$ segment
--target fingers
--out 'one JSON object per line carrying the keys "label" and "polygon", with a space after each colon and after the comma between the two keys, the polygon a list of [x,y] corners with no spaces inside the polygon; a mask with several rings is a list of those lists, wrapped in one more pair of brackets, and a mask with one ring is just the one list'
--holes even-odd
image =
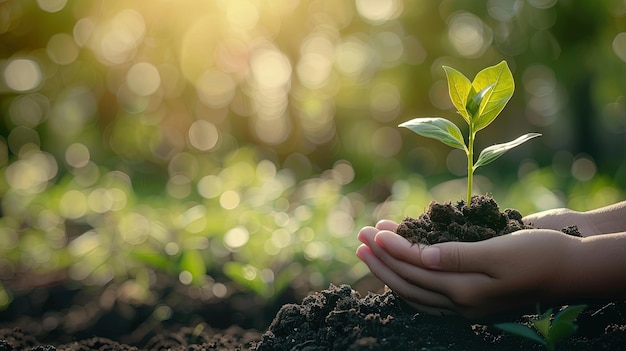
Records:
{"label": "fingers", "polygon": [[[358,234],[358,239],[369,248],[376,258],[398,277],[412,285],[418,286],[423,289],[433,291],[447,295],[458,288],[459,284],[465,284],[466,277],[459,278],[455,275],[438,273],[429,266],[422,262],[424,258],[431,259],[429,252],[436,248],[432,246],[424,246],[411,243],[399,235],[392,232],[365,226]],[[451,270],[443,263],[438,266],[437,270],[455,273],[461,270],[457,265]],[[452,259],[446,256],[441,261],[447,260],[448,264],[455,264]],[[453,253],[448,256],[455,257],[454,250],[444,250],[444,253]],[[377,276],[386,283],[385,276]]]}
{"label": "fingers", "polygon": [[395,232],[398,226],[398,224],[392,221],[388,220],[381,220],[376,224],[376,228],[380,230],[386,230]]}
{"label": "fingers", "polygon": [[425,246],[421,245],[413,244],[401,236],[393,232],[387,231],[380,231],[374,236],[374,241],[387,252],[397,259],[417,266],[424,267],[424,265],[421,260],[421,250],[419,250]]}
{"label": "fingers", "polygon": [[408,241],[399,235],[388,231],[381,231],[377,233],[373,233],[375,242],[382,247],[395,258],[423,268],[433,269],[452,272],[473,271],[475,267],[468,266],[465,262],[472,262],[471,257],[472,251],[460,243],[445,243],[426,246],[413,244]]}
{"label": "fingers", "polygon": [[[433,314],[456,314],[471,315],[475,303],[481,299],[483,294],[493,284],[493,279],[482,273],[457,273],[459,269],[447,271],[438,271],[425,266],[422,260],[429,255],[424,253],[433,246],[424,247],[419,245],[412,244],[402,237],[388,230],[380,230],[375,227],[363,227],[358,234],[358,238],[363,244],[357,250],[356,254],[368,267],[372,273],[413,307],[420,311]],[[440,270],[444,270],[446,266],[442,265]]]}
{"label": "fingers", "polygon": [[[389,267],[378,255],[381,253],[374,253],[371,247],[364,244],[357,249],[356,253],[359,258],[368,265],[371,272],[391,289],[413,306],[423,311],[430,313],[437,311],[438,315],[442,309],[449,313],[453,310],[454,306],[451,300],[442,294],[428,290],[407,280],[401,275],[397,273],[396,268]],[[412,267],[418,269],[420,268]]]}

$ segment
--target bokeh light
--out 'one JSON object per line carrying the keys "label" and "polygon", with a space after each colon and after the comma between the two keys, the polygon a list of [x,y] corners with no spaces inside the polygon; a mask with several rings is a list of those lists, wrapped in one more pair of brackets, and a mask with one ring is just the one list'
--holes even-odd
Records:
{"label": "bokeh light", "polygon": [[491,36],[490,29],[486,27],[480,18],[468,12],[461,12],[453,15],[448,21],[448,36],[451,43],[460,55],[470,58],[480,57],[488,45],[491,44]]}
{"label": "bokeh light", "polygon": [[356,0],[356,7],[359,14],[365,19],[374,23],[379,23],[387,21],[398,16],[401,11],[402,11],[403,7],[401,0]]}
{"label": "bokeh light", "polygon": [[47,12],[53,13],[57,12],[61,10],[66,6],[67,0],[37,0],[37,3],[39,7],[43,10]]}
{"label": "bokeh light", "polygon": [[140,96],[147,96],[156,92],[159,88],[161,84],[161,80],[159,72],[152,64],[145,62],[141,62],[133,65],[129,70],[126,77],[128,86],[131,91]]}
{"label": "bokeh light", "polygon": [[618,34],[617,34],[613,40],[612,45],[613,50],[615,53],[621,60],[626,62],[626,32],[622,32]]}
{"label": "bokeh light", "polygon": [[39,64],[34,60],[26,58],[18,58],[10,61],[5,66],[3,70],[3,77],[6,85],[10,88],[18,92],[22,92],[34,90],[42,83],[43,76]]}

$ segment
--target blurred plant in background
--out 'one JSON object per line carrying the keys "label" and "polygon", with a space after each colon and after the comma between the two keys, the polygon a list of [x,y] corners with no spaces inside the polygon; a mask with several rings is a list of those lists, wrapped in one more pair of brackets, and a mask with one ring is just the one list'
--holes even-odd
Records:
{"label": "blurred plant in background", "polygon": [[517,151],[493,169],[476,174],[476,191],[493,193],[501,205],[527,212],[562,206],[583,210],[623,199],[626,186],[626,101],[626,4],[622,1],[509,0],[484,2],[407,0],[234,0],[130,1],[12,0],[0,2],[0,195],[3,204],[0,222],[0,308],[10,305],[17,280],[24,289],[36,287],[23,282],[54,272],[88,287],[119,283],[120,294],[140,302],[148,299],[154,270],[177,276],[180,283],[200,287],[216,297],[225,297],[243,287],[269,300],[288,287],[303,293],[335,283],[356,281],[368,272],[354,257],[356,229],[382,218],[398,219],[421,212],[431,200],[450,201],[459,198],[464,185],[452,179],[464,174],[463,154],[421,139],[420,144],[394,126],[412,116],[453,114],[441,65],[453,66],[471,75],[487,65],[507,59],[519,88],[507,108],[508,117],[495,122],[483,140],[505,141],[529,128],[544,134],[541,141]]}

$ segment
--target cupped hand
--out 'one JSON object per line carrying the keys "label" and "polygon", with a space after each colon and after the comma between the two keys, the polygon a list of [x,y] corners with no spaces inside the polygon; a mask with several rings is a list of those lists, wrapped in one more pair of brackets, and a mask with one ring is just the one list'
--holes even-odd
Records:
{"label": "cupped hand", "polygon": [[363,243],[357,250],[357,256],[366,263],[373,274],[417,310],[439,314],[459,314],[469,318],[483,317],[557,299],[572,277],[566,274],[568,251],[580,238],[572,237],[556,230],[542,229],[525,230],[479,242],[468,243],[460,242],[448,242],[428,246],[412,244],[393,232],[398,225],[389,221],[381,221],[374,227],[365,227],[358,232],[358,239]]}

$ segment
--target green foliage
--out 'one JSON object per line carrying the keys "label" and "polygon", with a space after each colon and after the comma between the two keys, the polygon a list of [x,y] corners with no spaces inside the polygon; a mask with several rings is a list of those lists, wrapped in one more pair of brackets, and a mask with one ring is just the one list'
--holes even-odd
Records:
{"label": "green foliage", "polygon": [[455,124],[443,118],[438,117],[430,118],[417,118],[401,124],[398,126],[407,128],[420,135],[438,140],[449,146],[465,151],[467,158],[468,179],[467,188],[467,202],[471,200],[473,175],[477,168],[492,162],[507,151],[541,134],[536,133],[528,133],[510,142],[495,145],[485,148],[479,155],[478,160],[474,164],[474,144],[476,133],[491,124],[503,109],[514,93],[514,83],[512,74],[506,62],[506,60],[498,64],[484,69],[478,73],[472,82],[461,73],[453,68],[444,66],[448,83],[449,94],[453,104],[459,113],[469,125],[468,139],[466,143],[460,130]]}
{"label": "green foliage", "polygon": [[[158,271],[177,278],[183,284],[210,290],[216,283],[228,288],[225,297],[239,290],[253,293],[269,301],[288,288],[300,288],[305,291],[324,288],[332,281],[355,280],[366,274],[366,268],[355,264],[353,229],[372,222],[373,204],[366,203],[363,196],[346,188],[349,180],[344,173],[353,171],[347,161],[338,162],[335,167],[317,175],[309,174],[302,180],[298,180],[291,169],[280,168],[272,161],[259,159],[252,148],[242,147],[218,158],[185,154],[185,160],[206,171],[189,174],[188,195],[181,197],[175,192],[156,193],[152,196],[140,195],[135,189],[141,178],[132,179],[127,173],[99,168],[88,183],[80,172],[67,174],[54,182],[46,182],[36,189],[10,187],[3,191],[4,216],[0,218],[0,263],[9,268],[5,270],[43,273],[67,271],[71,280],[90,286],[105,286],[127,282],[133,286],[134,300],[143,302],[150,290],[149,272]],[[14,173],[29,171],[26,167],[41,168],[45,153],[38,151],[14,162]],[[0,283],[0,310],[13,301],[13,291]]]}
{"label": "green foliage", "polygon": [[547,350],[554,351],[559,343],[574,334],[578,327],[574,322],[577,317],[586,307],[586,305],[573,305],[565,308],[555,315],[552,309],[548,309],[547,311],[536,318],[532,318],[528,322],[530,326],[520,323],[502,323],[493,325],[500,329],[508,332],[537,342],[545,346]]}

